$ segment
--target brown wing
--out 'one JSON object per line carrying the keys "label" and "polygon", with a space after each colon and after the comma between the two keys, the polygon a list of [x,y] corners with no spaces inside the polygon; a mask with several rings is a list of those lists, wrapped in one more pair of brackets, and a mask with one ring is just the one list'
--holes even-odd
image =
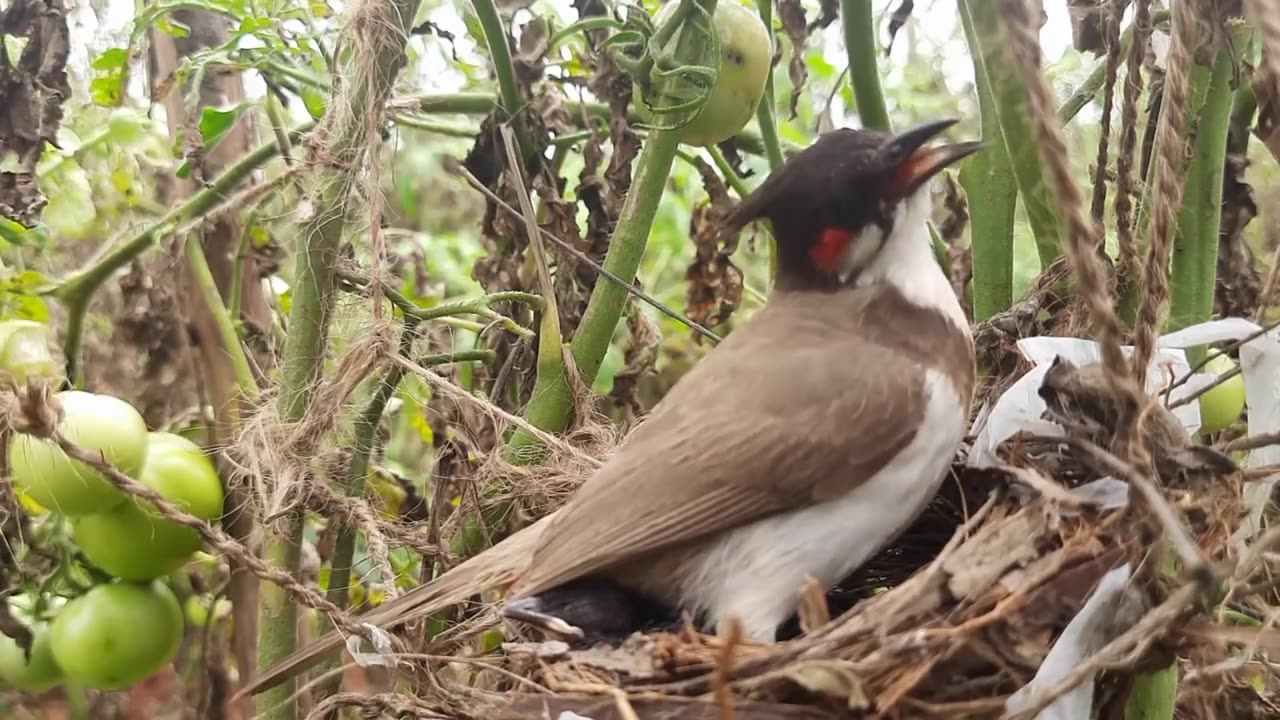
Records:
{"label": "brown wing", "polygon": [[517,596],[539,592],[645,553],[734,527],[779,512],[838,496],[869,478],[912,440],[925,406],[922,369],[915,359],[871,340],[863,327],[867,300],[831,307],[829,296],[798,295],[791,301],[776,298],[749,323],[732,334],[677,384],[615,454],[556,515],[536,546],[529,570],[513,590]]}

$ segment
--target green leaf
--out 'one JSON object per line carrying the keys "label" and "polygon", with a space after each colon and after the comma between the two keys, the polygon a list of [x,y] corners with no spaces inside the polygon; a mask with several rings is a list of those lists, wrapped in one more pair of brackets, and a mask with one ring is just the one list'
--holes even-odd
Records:
{"label": "green leaf", "polygon": [[423,405],[418,405],[410,417],[410,426],[416,431],[419,436],[427,446],[434,446],[434,432],[431,427],[425,412]]}
{"label": "green leaf", "polygon": [[327,95],[309,86],[304,86],[301,91],[302,100],[306,109],[313,119],[318,120],[322,118],[326,113],[327,109]]}
{"label": "green leaf", "polygon": [[94,103],[107,107],[118,107],[124,98],[124,88],[128,70],[129,52],[127,48],[112,48],[105,51],[91,62],[92,69],[96,71],[94,79],[90,82],[90,94]]}
{"label": "green leaf", "polygon": [[202,111],[199,127],[201,135],[206,147],[214,146],[233,127],[236,122],[249,108],[244,102],[227,109],[221,109],[206,107]]}
{"label": "green leaf", "polygon": [[50,200],[43,214],[44,220],[55,233],[76,239],[81,238],[89,232],[98,213],[93,201],[92,190],[87,174],[81,167],[73,162],[67,162],[57,171],[40,178],[41,188]]}
{"label": "green leaf", "polygon": [[187,38],[190,34],[190,27],[176,20],[170,15],[162,15],[155,21],[154,26],[158,29],[176,38]]}

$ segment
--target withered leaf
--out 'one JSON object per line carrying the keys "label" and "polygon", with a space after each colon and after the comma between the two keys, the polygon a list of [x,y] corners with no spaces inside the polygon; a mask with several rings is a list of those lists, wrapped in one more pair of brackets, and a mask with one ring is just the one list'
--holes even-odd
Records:
{"label": "withered leaf", "polygon": [[800,0],[778,0],[777,4],[779,16],[792,47],[791,57],[787,68],[792,85],[790,100],[790,120],[796,117],[799,98],[805,87],[808,77],[805,55],[808,37],[808,28],[806,24],[806,15]]}
{"label": "withered leaf", "polygon": [[[743,288],[743,273],[730,259],[737,247],[737,233],[721,233],[721,219],[731,210],[731,202],[723,182],[717,173],[704,161],[699,159],[697,165],[710,201],[695,208],[690,219],[690,235],[695,248],[695,258],[687,270],[686,314],[693,320],[711,329],[727,320],[740,304]],[[694,342],[700,344],[702,340],[701,334],[694,332]]]}

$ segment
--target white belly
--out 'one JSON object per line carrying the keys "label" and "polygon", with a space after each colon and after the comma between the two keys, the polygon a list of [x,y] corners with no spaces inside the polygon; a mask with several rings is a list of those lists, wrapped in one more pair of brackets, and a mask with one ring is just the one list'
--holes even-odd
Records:
{"label": "white belly", "polygon": [[967,411],[950,382],[940,373],[931,370],[925,378],[929,397],[923,429],[883,470],[843,497],[790,513],[776,515],[729,532],[693,559],[681,585],[682,607],[706,612],[709,625],[718,626],[736,614],[749,638],[773,641],[777,627],[796,610],[806,576],[814,577],[826,590],[849,575],[910,525],[933,498],[951,463],[967,422]]}

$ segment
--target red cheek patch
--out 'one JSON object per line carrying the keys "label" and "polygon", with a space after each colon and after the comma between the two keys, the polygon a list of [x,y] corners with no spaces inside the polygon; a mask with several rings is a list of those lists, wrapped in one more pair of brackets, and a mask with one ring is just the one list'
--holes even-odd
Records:
{"label": "red cheek patch", "polygon": [[852,233],[846,230],[837,228],[828,228],[822,232],[818,242],[810,249],[810,254],[816,266],[825,272],[835,272],[838,268],[840,258],[852,238]]}

